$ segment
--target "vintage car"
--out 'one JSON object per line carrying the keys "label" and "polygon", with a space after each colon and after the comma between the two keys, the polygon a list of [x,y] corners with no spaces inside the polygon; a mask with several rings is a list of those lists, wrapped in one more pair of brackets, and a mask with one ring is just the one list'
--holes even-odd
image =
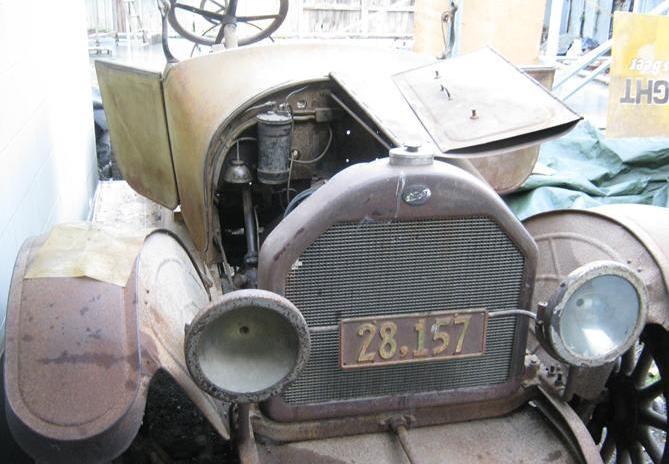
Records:
{"label": "vintage car", "polygon": [[488,49],[443,61],[405,51],[338,44],[296,43],[229,49],[168,65],[163,73],[98,61],[97,71],[116,156],[125,180],[154,207],[151,218],[133,231],[111,221],[56,226],[48,235],[27,240],[18,255],[9,297],[3,372],[7,423],[13,439],[37,462],[174,462],[311,463],[580,462],[666,462],[666,412],[657,406],[668,393],[669,357],[669,212],[657,207],[629,205],[545,213],[520,222],[499,196],[520,186],[536,162],[536,144],[565,133],[580,119],[531,77]]}

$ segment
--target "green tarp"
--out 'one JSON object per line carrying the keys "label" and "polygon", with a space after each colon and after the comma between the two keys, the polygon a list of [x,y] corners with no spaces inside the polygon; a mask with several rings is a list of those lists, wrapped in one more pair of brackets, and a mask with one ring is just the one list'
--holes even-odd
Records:
{"label": "green tarp", "polygon": [[565,208],[587,208],[610,203],[635,203],[652,204],[665,207],[669,206],[669,139],[606,139],[600,132],[587,122],[582,122],[566,136],[541,146],[536,172],[531,175],[518,192],[508,195],[505,199],[513,211],[521,220],[544,211]]}

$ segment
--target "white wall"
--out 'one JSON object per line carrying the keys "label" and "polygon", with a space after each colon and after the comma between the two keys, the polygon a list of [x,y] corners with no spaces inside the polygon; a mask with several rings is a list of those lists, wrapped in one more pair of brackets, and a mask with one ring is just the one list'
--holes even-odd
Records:
{"label": "white wall", "polygon": [[18,249],[27,237],[44,233],[55,223],[88,218],[97,178],[85,17],[83,0],[54,1],[50,0],[0,0],[0,327],[4,325],[6,302],[13,266]]}

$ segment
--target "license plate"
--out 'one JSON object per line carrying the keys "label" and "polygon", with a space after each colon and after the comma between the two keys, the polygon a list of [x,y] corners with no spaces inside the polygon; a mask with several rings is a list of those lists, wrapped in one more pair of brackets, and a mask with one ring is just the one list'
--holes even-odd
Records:
{"label": "license plate", "polygon": [[487,311],[479,309],[472,310],[432,312],[392,316],[344,319],[340,321],[340,366],[344,369],[381,366],[405,363],[412,363],[479,356],[484,354],[488,315]]}

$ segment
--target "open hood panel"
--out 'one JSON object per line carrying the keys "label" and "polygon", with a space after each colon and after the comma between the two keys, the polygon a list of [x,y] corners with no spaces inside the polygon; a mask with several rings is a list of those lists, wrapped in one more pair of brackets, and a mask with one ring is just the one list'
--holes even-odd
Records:
{"label": "open hood panel", "polygon": [[488,156],[528,147],[561,135],[570,130],[581,118],[539,84],[491,49],[483,49],[466,55],[416,68],[386,77],[362,78],[354,73],[332,75],[333,79],[355,100],[388,138],[398,145],[413,142],[431,143],[446,156]]}

